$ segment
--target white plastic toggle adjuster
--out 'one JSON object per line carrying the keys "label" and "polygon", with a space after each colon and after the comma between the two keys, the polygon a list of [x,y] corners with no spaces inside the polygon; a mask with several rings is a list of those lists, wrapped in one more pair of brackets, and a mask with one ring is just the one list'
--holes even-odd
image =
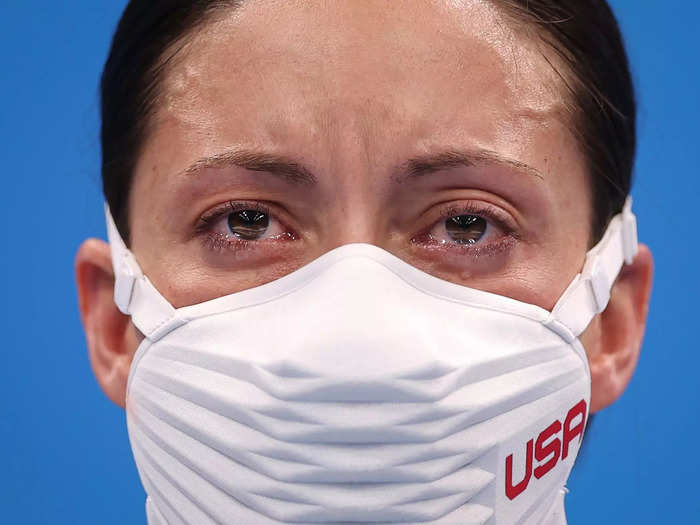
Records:
{"label": "white plastic toggle adjuster", "polygon": [[595,305],[595,313],[601,313],[606,308],[611,296],[611,285],[609,277],[606,274],[600,260],[595,259],[588,274],[583,276],[591,290]]}
{"label": "white plastic toggle adjuster", "polygon": [[120,311],[125,314],[130,314],[130,305],[136,280],[140,272],[136,269],[137,267],[130,252],[123,252],[119,262],[119,268],[115,269],[115,276],[114,299],[115,303]]}

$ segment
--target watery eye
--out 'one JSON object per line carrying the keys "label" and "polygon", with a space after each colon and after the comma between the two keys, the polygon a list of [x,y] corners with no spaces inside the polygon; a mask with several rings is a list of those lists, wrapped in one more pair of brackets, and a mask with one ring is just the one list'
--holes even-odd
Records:
{"label": "watery eye", "polygon": [[269,226],[270,220],[269,215],[258,210],[242,210],[229,214],[227,220],[228,226],[230,233],[244,240],[256,240],[263,236],[266,232]]}
{"label": "watery eye", "polygon": [[460,244],[474,244],[480,240],[484,235],[486,231],[488,223],[484,218],[474,215],[460,215],[447,219],[444,223],[446,232],[451,240]]}

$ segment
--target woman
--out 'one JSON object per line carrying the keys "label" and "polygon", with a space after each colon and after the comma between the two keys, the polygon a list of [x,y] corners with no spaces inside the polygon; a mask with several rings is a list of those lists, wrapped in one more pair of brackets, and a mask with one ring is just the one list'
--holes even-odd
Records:
{"label": "woman", "polygon": [[635,368],[644,329],[652,277],[652,254],[637,240],[629,193],[635,146],[635,104],[625,53],[614,17],[604,1],[267,2],[263,0],[156,2],[130,1],[117,30],[102,78],[103,178],[110,243],[90,238],[80,248],[75,262],[81,311],[94,371],[106,395],[126,409],[131,442],[144,486],[149,523],[320,523],[343,522],[448,523],[564,523],[563,493],[589,415],[613,403],[625,389]]}

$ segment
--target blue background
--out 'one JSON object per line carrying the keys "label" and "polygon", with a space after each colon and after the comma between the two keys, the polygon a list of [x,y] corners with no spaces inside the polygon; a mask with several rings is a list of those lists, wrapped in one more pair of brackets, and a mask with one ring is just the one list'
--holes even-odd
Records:
{"label": "blue background", "polygon": [[[98,105],[97,82],[110,40],[125,0],[84,0],[3,3],[0,9],[0,146],[2,153],[0,203],[0,272],[3,296],[0,306],[0,333],[5,340],[0,375],[0,519],[3,523],[144,524],[144,498],[127,439],[124,413],[103,396],[91,372],[78,314],[72,262],[79,243],[88,236],[104,236],[99,177]],[[650,245],[656,258],[656,276],[647,333],[640,363],[631,386],[618,403],[597,416],[570,482],[571,493],[567,499],[570,524],[673,523],[700,523],[698,488],[699,382],[700,350],[697,346],[698,251],[698,121],[700,8],[696,2],[613,0],[625,36],[639,93],[639,149],[634,194],[642,241]]]}

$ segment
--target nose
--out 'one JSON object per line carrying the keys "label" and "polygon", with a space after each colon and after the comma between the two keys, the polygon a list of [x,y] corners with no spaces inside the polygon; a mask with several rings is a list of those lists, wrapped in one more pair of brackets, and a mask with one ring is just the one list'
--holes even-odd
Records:
{"label": "nose", "polygon": [[[421,293],[407,286],[388,268],[367,257],[355,256],[336,262],[304,290],[310,300],[299,303],[308,305],[294,314],[302,317],[296,321],[307,325],[308,333],[314,333],[313,340],[306,341],[301,349],[305,363],[313,363],[315,373],[324,376],[367,379],[376,376],[378,370],[389,376],[422,367],[436,358],[431,352],[436,337],[425,330],[426,323],[419,321],[424,314],[416,305],[421,304],[419,299],[406,296]],[[421,349],[420,353],[413,351],[407,345]]]}

